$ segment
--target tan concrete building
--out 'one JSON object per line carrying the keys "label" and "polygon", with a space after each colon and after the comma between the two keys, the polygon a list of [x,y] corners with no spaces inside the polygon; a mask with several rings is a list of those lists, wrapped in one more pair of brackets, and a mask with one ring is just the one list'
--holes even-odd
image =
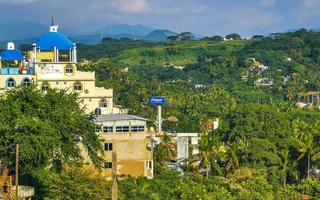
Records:
{"label": "tan concrete building", "polygon": [[[24,57],[19,50],[16,50],[13,43],[9,43],[7,49],[1,53],[0,78],[0,90],[5,91],[5,90],[14,88],[22,84],[29,84],[34,83],[44,92],[50,88],[54,88],[66,90],[69,92],[75,92],[79,94],[79,98],[83,100],[83,104],[86,108],[88,113],[95,112],[98,116],[96,122],[102,126],[101,132],[97,132],[104,141],[104,145],[111,142],[112,149],[106,148],[104,158],[106,159],[104,175],[110,176],[110,156],[112,151],[116,152],[118,157],[117,167],[120,174],[132,176],[146,176],[152,179],[153,175],[152,152],[145,147],[149,144],[146,134],[146,119],[135,116],[126,115],[127,110],[114,105],[113,98],[113,90],[97,87],[95,85],[95,72],[83,72],[77,70],[77,52],[76,45],[63,35],[58,32],[58,26],[52,23],[48,32],[42,35],[33,46],[33,50]],[[104,132],[112,128],[113,132]],[[109,129],[104,128],[109,126]]]}
{"label": "tan concrete building", "polygon": [[119,175],[128,176],[145,176],[149,178],[153,178],[153,171],[152,148],[150,139],[147,139],[147,128],[146,123],[148,120],[144,118],[132,115],[113,114],[115,115],[99,115],[96,119],[97,124],[101,125],[101,129],[97,130],[100,132],[101,137],[104,141],[104,148],[105,152],[104,157],[105,161],[105,175],[110,177],[112,166],[112,152],[117,152],[117,167]]}

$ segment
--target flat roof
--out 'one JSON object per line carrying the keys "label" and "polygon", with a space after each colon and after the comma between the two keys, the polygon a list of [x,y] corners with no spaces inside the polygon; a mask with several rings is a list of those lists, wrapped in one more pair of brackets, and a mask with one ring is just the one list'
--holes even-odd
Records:
{"label": "flat roof", "polygon": [[95,121],[98,122],[114,121],[129,120],[136,120],[145,121],[149,121],[151,120],[138,116],[134,115],[120,114],[111,114],[109,115],[98,115]]}

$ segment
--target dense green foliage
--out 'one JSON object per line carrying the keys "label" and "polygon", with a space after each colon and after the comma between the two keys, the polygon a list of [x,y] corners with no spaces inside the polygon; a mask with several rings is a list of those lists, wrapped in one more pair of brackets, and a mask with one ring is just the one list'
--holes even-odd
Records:
{"label": "dense green foliage", "polygon": [[[207,38],[200,41],[172,41],[168,43],[151,43],[142,41],[105,39],[103,43],[95,46],[85,45],[80,46],[81,57],[95,61],[81,68],[96,71],[98,86],[113,88],[117,103],[130,109],[130,113],[141,115],[152,120],[156,117],[156,108],[147,104],[150,95],[162,95],[167,97],[168,103],[163,108],[164,119],[176,118],[178,120],[165,120],[163,125],[166,132],[201,132],[200,152],[189,159],[182,174],[166,170],[168,160],[175,155],[175,148],[169,135],[165,134],[161,143],[154,150],[154,164],[156,177],[151,180],[143,178],[130,178],[119,181],[119,199],[300,199],[302,194],[310,195],[316,199],[320,199],[320,187],[318,174],[320,154],[320,113],[316,101],[304,108],[297,107],[297,102],[303,93],[320,90],[320,33],[310,32],[303,29],[294,33],[279,34],[268,37],[257,36],[250,40],[222,41],[219,37]],[[92,116],[86,115],[79,106],[75,95],[67,95],[63,92],[54,90],[44,94],[31,88],[20,88],[10,92],[0,100],[1,111],[0,116],[0,146],[2,150],[1,159],[8,167],[12,166],[14,148],[13,144],[20,143],[24,171],[28,172],[25,178],[31,177],[38,189],[38,198],[60,199],[59,193],[64,192],[64,199],[110,199],[110,184],[74,167],[64,168],[58,163],[77,164],[80,157],[79,150],[76,144],[82,140],[93,159],[99,164],[98,153],[101,149],[94,131]],[[220,121],[219,129],[211,130],[208,121],[218,117]],[[273,84],[267,86],[260,86],[255,84],[262,77]],[[48,169],[49,163],[59,166]],[[156,126],[151,120],[149,126]],[[231,34],[230,38],[239,37]]]}
{"label": "dense green foliage", "polygon": [[20,157],[24,164],[24,167],[35,168],[47,167],[51,162],[74,163],[81,163],[81,158],[80,149],[77,144],[82,141],[84,148],[87,149],[90,156],[95,163],[99,164],[102,159],[98,156],[102,148],[98,137],[94,131],[96,126],[93,121],[94,117],[86,114],[84,108],[80,108],[78,99],[76,94],[68,94],[64,91],[54,90],[50,90],[45,94],[34,87],[36,86],[26,86],[13,90],[9,90],[0,100],[1,113],[0,114],[0,134],[2,139],[0,141],[0,148],[3,152],[1,155],[1,161],[10,168],[14,165],[14,160],[15,144],[20,144]]}
{"label": "dense green foliage", "polygon": [[[51,170],[57,174],[52,177],[52,183],[49,194],[51,195],[58,191],[54,187],[62,184],[58,181],[62,181],[69,176],[73,178],[73,174],[68,175],[62,168],[65,165],[82,165],[83,160],[79,143],[86,150],[93,162],[99,166],[103,160],[100,157],[102,149],[101,141],[95,133],[96,126],[94,122],[94,117],[85,113],[85,108],[80,107],[80,103],[77,94],[69,94],[65,91],[51,89],[44,93],[36,89],[36,86],[23,86],[13,90],[9,90],[0,98],[0,151],[1,167],[7,167],[12,175],[15,163],[15,145],[19,144],[20,148],[19,155],[21,182],[27,185],[36,185],[37,198],[43,199],[43,194],[47,195],[48,193],[42,191],[43,189],[42,185],[49,181],[49,173],[45,173],[41,180],[38,176],[40,171],[44,169]],[[63,199],[68,199],[63,197],[59,196]],[[62,183],[68,184],[67,181]],[[83,191],[82,194],[87,192]]]}
{"label": "dense green foliage", "polygon": [[[320,113],[317,108],[320,103],[312,102],[309,107],[300,108],[295,105],[306,92],[319,91],[320,64],[319,59],[320,33],[303,30],[292,33],[278,34],[267,37],[257,36],[250,40],[221,41],[221,38],[206,38],[199,41],[173,41],[167,44],[155,44],[151,46],[141,43],[141,47],[134,47],[119,51],[115,55],[101,58],[98,62],[88,65],[86,69],[96,71],[98,85],[114,89],[118,104],[131,109],[131,113],[138,114],[153,120],[156,116],[156,109],[147,103],[150,95],[162,95],[167,97],[168,104],[163,107],[164,119],[175,116],[179,121],[164,120],[164,129],[169,132],[202,132],[199,157],[201,161],[200,167],[207,170],[210,181],[222,182],[221,177],[228,179],[239,169],[248,168],[249,171],[264,171],[264,175],[247,183],[239,181],[241,187],[255,188],[258,192],[244,189],[235,192],[226,186],[225,196],[231,195],[235,199],[288,199],[295,199],[296,195],[304,193],[319,198],[318,193],[319,185],[317,171],[319,167],[320,152],[319,145],[320,128],[319,121]],[[184,197],[172,193],[184,182],[172,182],[171,190],[157,195],[153,187],[158,184],[159,191],[166,188],[169,183],[160,178],[151,181],[138,179],[127,183],[141,193],[131,194],[124,193],[126,197],[134,199],[134,195],[146,196],[137,188],[143,188],[155,195],[153,199],[161,199],[162,195],[171,194],[173,199],[194,199],[194,191]],[[163,143],[160,149],[155,149],[155,165],[164,167],[164,161],[169,160],[170,143]],[[220,118],[220,126],[215,132],[207,129],[206,124],[209,119]],[[272,85],[258,86],[256,80],[266,80]],[[194,187],[202,187],[203,181],[198,181]],[[193,174],[199,170],[189,166],[186,170],[192,169]],[[188,181],[190,188],[193,182]],[[96,51],[95,46],[90,47]],[[199,196],[203,198],[216,198]]]}
{"label": "dense green foliage", "polygon": [[93,172],[80,168],[74,167],[63,169],[61,173],[57,173],[53,171],[45,170],[41,170],[37,171],[36,179],[43,184],[35,189],[41,189],[43,194],[40,199],[51,200],[72,200],[76,199],[81,200],[87,200],[89,199],[94,200],[98,200],[109,199],[111,195],[111,184],[103,178]]}

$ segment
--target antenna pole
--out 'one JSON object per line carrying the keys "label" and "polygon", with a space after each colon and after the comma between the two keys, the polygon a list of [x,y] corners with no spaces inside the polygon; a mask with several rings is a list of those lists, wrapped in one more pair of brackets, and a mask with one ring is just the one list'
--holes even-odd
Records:
{"label": "antenna pole", "polygon": [[19,144],[16,144],[16,157],[15,172],[15,199],[18,200],[18,194],[19,182],[18,184],[19,180]]}
{"label": "antenna pole", "polygon": [[118,187],[117,180],[117,156],[116,152],[112,152],[112,200],[117,200]]}

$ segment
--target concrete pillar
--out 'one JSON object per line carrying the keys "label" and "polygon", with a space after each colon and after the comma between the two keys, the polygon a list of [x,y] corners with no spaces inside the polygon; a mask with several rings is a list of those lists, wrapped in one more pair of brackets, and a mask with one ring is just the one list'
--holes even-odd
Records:
{"label": "concrete pillar", "polygon": [[73,50],[69,49],[69,62],[72,62],[72,51]]}
{"label": "concrete pillar", "polygon": [[32,60],[32,62],[36,62],[37,56],[37,52],[36,43],[31,44],[33,45],[33,57],[31,58]]}
{"label": "concrete pillar", "polygon": [[57,49],[58,48],[54,47],[54,62],[57,62]]}
{"label": "concrete pillar", "polygon": [[57,59],[56,57],[56,62],[59,62],[59,51],[60,50],[56,49],[56,55]]}
{"label": "concrete pillar", "polygon": [[77,60],[77,53],[76,44],[74,44],[73,51],[73,62],[75,62],[76,64]]}

